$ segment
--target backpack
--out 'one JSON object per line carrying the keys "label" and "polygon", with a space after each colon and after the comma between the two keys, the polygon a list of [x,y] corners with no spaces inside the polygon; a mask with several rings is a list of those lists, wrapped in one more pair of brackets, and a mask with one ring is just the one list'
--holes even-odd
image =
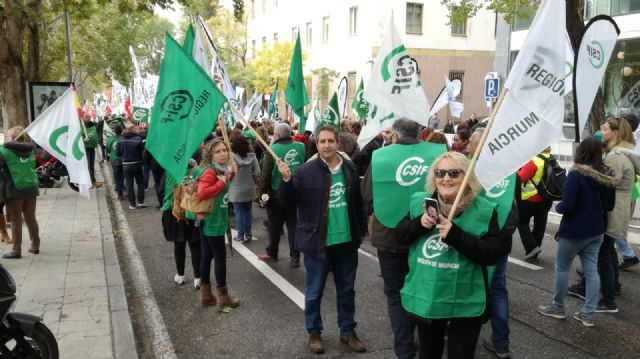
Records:
{"label": "backpack", "polygon": [[553,155],[548,158],[541,155],[536,156],[544,161],[544,165],[542,177],[539,182],[534,184],[541,198],[545,201],[554,201],[561,200],[563,196],[565,181],[566,183],[566,170],[560,166],[557,160]]}

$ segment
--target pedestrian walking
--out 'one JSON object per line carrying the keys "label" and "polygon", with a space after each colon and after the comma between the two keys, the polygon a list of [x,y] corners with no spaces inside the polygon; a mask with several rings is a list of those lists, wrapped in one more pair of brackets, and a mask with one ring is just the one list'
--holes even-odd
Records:
{"label": "pedestrian walking", "polygon": [[[446,332],[448,334],[448,357],[453,358],[473,358],[481,326],[489,317],[489,306],[487,302],[489,291],[488,266],[493,266],[508,253],[509,245],[500,231],[495,204],[479,196],[480,186],[474,172],[469,173],[468,187],[461,188],[465,172],[470,161],[464,155],[454,152],[447,152],[436,159],[429,170],[426,187],[427,192],[419,192],[413,195],[410,203],[411,217],[403,220],[396,228],[396,240],[411,245],[409,252],[409,273],[406,277],[401,293],[403,307],[416,320],[420,345],[419,358],[440,358],[444,350]],[[428,215],[425,198],[430,202],[437,201],[440,213],[439,220]],[[461,190],[462,194],[451,223],[447,218],[451,212],[454,200]]]}
{"label": "pedestrian walking", "polygon": [[599,276],[597,270],[597,263],[598,253],[603,241],[603,237],[606,229],[606,214],[614,208],[615,198],[615,182],[612,171],[603,163],[601,145],[592,137],[584,140],[576,149],[572,168],[568,175],[562,200],[556,207],[557,212],[563,215],[557,234],[558,243],[555,267],[555,289],[552,304],[538,307],[538,312],[543,315],[559,319],[566,318],[564,303],[568,288],[569,273],[574,257],[580,256],[586,284],[586,299],[583,307],[572,316],[587,327],[594,327],[593,317],[598,305],[599,289]]}
{"label": "pedestrian walking", "polygon": [[304,265],[306,270],[305,289],[305,305],[304,312],[309,348],[312,353],[324,353],[324,346],[321,334],[323,327],[321,308],[323,294],[329,270],[333,273],[337,296],[337,313],[340,332],[340,340],[355,352],[365,352],[366,348],[356,334],[355,307],[355,279],[358,263],[358,249],[366,232],[366,216],[360,192],[355,165],[338,153],[339,134],[333,126],[321,126],[316,133],[318,156],[299,167],[295,174],[284,161],[278,161],[277,166],[282,179],[279,192],[279,199],[284,207],[298,212],[299,217],[296,229],[296,246],[304,255]]}
{"label": "pedestrian walking", "polygon": [[231,148],[234,160],[238,167],[238,171],[230,185],[229,192],[229,199],[234,208],[238,235],[234,240],[238,241],[249,242],[252,238],[252,204],[256,197],[256,186],[259,180],[261,173],[257,158],[251,150],[251,146],[249,140],[243,136],[238,136],[231,142]]}
{"label": "pedestrian walking", "polygon": [[[201,278],[200,293],[200,305],[205,306],[217,304],[220,311],[226,307],[236,308],[239,304],[239,299],[230,296],[227,287],[227,274],[225,236],[228,229],[228,205],[229,199],[228,194],[229,184],[236,171],[229,165],[230,151],[222,139],[217,138],[207,143],[203,152],[203,156],[199,171],[194,171],[194,176],[198,179],[197,196],[198,200],[207,200],[213,198],[213,208],[211,212],[206,214],[196,214],[196,225],[201,235],[201,251],[200,274]],[[212,294],[212,286],[210,278],[211,265],[214,260],[214,272],[216,283],[216,295]],[[203,220],[202,224],[197,223]]]}
{"label": "pedestrian walking", "polygon": [[35,147],[34,143],[29,140],[24,132],[24,128],[19,125],[8,130],[5,134],[5,143],[0,148],[0,202],[6,203],[6,210],[11,222],[11,226],[13,245],[11,252],[4,254],[2,258],[13,259],[21,259],[22,237],[22,222],[24,217],[31,242],[29,253],[39,254],[40,244],[39,229],[36,217],[36,205],[39,192],[39,182],[35,170],[35,157],[32,152]]}
{"label": "pedestrian walking", "polygon": [[115,136],[110,136],[107,141],[107,150],[110,164],[112,168],[112,172],[114,179],[115,189],[119,200],[124,200],[124,174],[122,162],[121,157],[117,155],[116,145],[117,141],[121,136],[123,132],[122,128],[119,124],[114,126],[114,130]]}
{"label": "pedestrian walking", "polygon": [[[133,210],[146,207],[144,200],[143,162],[143,152],[144,150],[142,138],[137,134],[135,126],[130,126],[122,136],[116,141],[116,154],[121,158],[122,162],[129,205],[129,209]],[[134,179],[137,187],[137,193],[134,189]]]}

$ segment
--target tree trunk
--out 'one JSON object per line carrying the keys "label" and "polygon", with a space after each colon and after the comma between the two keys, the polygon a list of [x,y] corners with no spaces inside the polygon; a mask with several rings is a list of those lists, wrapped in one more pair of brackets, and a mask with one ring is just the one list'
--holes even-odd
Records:
{"label": "tree trunk", "polygon": [[14,0],[4,1],[4,12],[0,17],[0,92],[2,92],[2,110],[5,129],[18,125],[24,126],[28,123],[27,116],[26,89],[22,59],[23,40],[25,24],[25,13],[20,9],[21,5]]}
{"label": "tree trunk", "polygon": [[[583,33],[585,28],[584,19],[584,14],[585,0],[566,0],[566,6],[567,10],[566,15],[566,25],[568,34],[571,41],[574,52],[578,52],[580,38]],[[590,134],[592,134],[600,128],[600,124],[604,123],[605,119],[604,106],[604,98],[602,88],[600,87],[597,92],[587,122],[587,127]],[[577,108],[573,110],[577,113]]]}
{"label": "tree trunk", "polygon": [[31,19],[28,20],[28,36],[27,38],[28,42],[27,63],[26,76],[28,81],[40,81],[40,44],[38,19],[40,12],[41,0],[31,0],[28,5],[31,13]]}

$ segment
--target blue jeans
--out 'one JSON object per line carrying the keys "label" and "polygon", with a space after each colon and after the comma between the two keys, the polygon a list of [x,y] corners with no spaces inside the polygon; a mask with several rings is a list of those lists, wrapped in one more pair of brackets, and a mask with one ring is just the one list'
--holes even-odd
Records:
{"label": "blue jeans", "polygon": [[621,253],[624,260],[628,260],[633,258],[637,256],[636,255],[633,249],[628,243],[625,239],[615,239],[615,241]]}
{"label": "blue jeans", "polygon": [[236,223],[239,238],[244,238],[251,235],[252,211],[252,202],[233,202],[233,207],[235,211]]}
{"label": "blue jeans", "polygon": [[566,296],[568,288],[569,272],[574,258],[579,254],[581,261],[586,283],[586,293],[585,302],[581,312],[588,314],[594,313],[598,304],[599,294],[600,280],[597,269],[598,254],[603,241],[603,234],[591,237],[578,239],[572,239],[560,238],[558,242],[557,254],[555,268],[555,291],[553,299],[554,306],[564,308],[564,300]]}
{"label": "blue jeans", "polygon": [[119,164],[112,164],[112,170],[114,179],[115,187],[118,197],[121,198],[124,196],[124,176],[123,167],[121,163]]}
{"label": "blue jeans", "polygon": [[357,247],[350,242],[326,247],[326,259],[309,255],[304,255],[304,263],[306,271],[305,296],[305,319],[307,332],[322,331],[323,325],[321,314],[321,304],[326,281],[330,267],[333,274],[337,297],[337,317],[341,336],[353,334],[356,326],[355,318],[355,295],[354,286],[358,261]]}
{"label": "blue jeans", "polygon": [[492,330],[491,341],[494,347],[498,352],[503,353],[509,352],[509,334],[510,332],[508,323],[509,319],[509,309],[508,292],[506,286],[506,272],[508,256],[503,256],[496,265],[491,284],[490,295],[491,317],[491,324]]}

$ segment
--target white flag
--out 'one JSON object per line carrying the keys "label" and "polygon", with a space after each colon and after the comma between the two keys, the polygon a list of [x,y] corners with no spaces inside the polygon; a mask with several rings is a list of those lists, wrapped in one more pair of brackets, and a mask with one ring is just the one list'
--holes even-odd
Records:
{"label": "white flag", "polygon": [[404,117],[417,122],[424,126],[428,126],[429,110],[430,106],[419,79],[417,71],[417,65],[407,52],[391,18],[388,30],[373,65],[370,79],[365,88],[363,97],[370,105],[370,112],[367,123],[360,133],[357,143],[362,148],[384,129],[389,128],[397,118]]}
{"label": "white flag", "polygon": [[606,69],[617,40],[620,31],[614,20],[610,16],[599,15],[598,17],[591,19],[585,28],[576,59],[574,70],[575,82],[576,80],[574,103],[577,104],[578,123],[576,132],[578,141],[580,135],[585,128],[592,105]]}
{"label": "white flag", "polygon": [[257,116],[262,105],[262,95],[255,92],[251,99],[247,104],[244,109],[244,115],[249,122],[255,120]]}
{"label": "white flag", "polygon": [[320,103],[318,99],[314,100],[314,105],[312,109],[309,114],[305,124],[305,131],[309,131],[314,132],[317,121],[319,121],[321,117],[320,107]]}
{"label": "white flag", "polygon": [[557,34],[565,34],[565,1],[544,0],[541,4],[525,41],[506,82],[507,93],[490,130],[476,166],[476,173],[484,188],[488,190],[534,157],[546,147],[557,140],[561,135],[564,113],[565,75],[565,37]]}
{"label": "white flag", "polygon": [[452,81],[449,80],[447,76],[444,76],[445,84],[439,96],[438,96],[431,109],[430,114],[432,116],[442,109],[445,105],[449,104],[450,111],[453,117],[459,118],[464,108],[464,105],[460,103],[455,101],[456,97],[458,96],[461,91],[462,85],[460,79],[455,79]]}
{"label": "white flag", "polygon": [[210,64],[202,37],[200,29],[194,26],[194,41],[192,51],[192,56],[196,63],[198,63],[202,69],[206,72],[209,77],[211,77],[211,68]]}
{"label": "white flag", "polygon": [[217,52],[214,45],[212,36],[203,18],[198,14],[198,19],[201,26],[205,32],[207,39],[207,45],[210,52],[212,56],[212,66],[214,69],[214,73],[218,74],[222,80],[223,86],[223,92],[228,99],[236,98],[235,90],[231,83],[226,67]]}
{"label": "white flag", "polygon": [[340,83],[336,92],[338,101],[338,106],[340,113],[339,112],[340,121],[345,115],[346,105],[347,99],[348,81],[346,76],[344,77],[343,77]]}
{"label": "white flag", "polygon": [[86,154],[83,139],[84,135],[77,112],[74,91],[70,88],[62,95],[37,118],[26,130],[29,135],[37,144],[62,162],[67,168],[69,175],[69,181],[78,185],[80,194],[89,198],[89,189],[92,185],[88,169]]}

